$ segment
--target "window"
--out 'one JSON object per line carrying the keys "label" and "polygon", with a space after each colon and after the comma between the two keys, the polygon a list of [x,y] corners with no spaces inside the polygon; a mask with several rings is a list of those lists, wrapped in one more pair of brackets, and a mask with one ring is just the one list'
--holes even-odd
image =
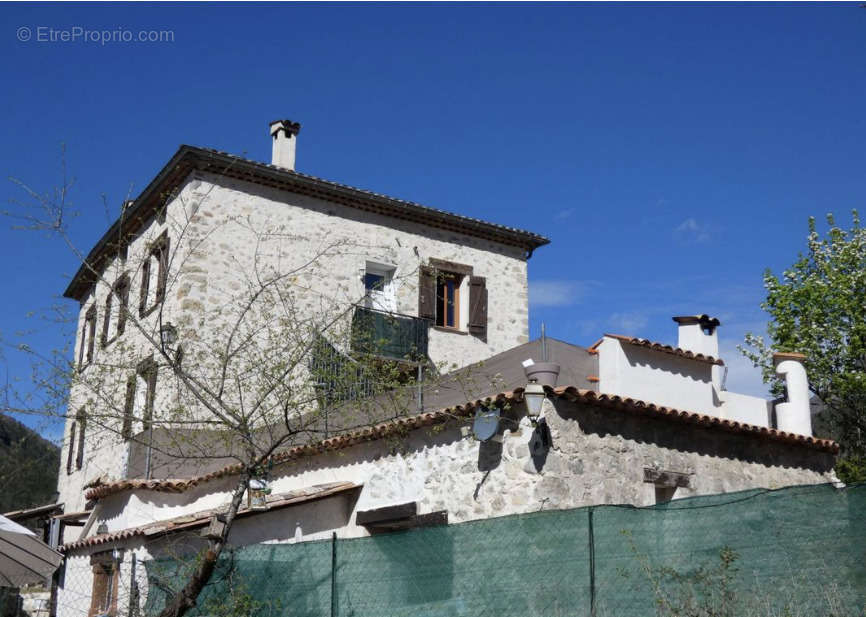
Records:
{"label": "window", "polygon": [[365,305],[369,308],[383,311],[392,312],[396,310],[396,300],[394,290],[394,267],[371,262],[367,262],[364,274],[365,298]]}
{"label": "window", "polygon": [[168,260],[169,240],[167,234],[163,233],[152,245],[147,257],[142,265],[139,310],[140,316],[145,316],[154,310],[163,300],[166,289]]}
{"label": "window", "polygon": [[485,278],[473,275],[473,267],[441,260],[429,259],[429,265],[420,268],[419,293],[419,317],[430,320],[437,327],[460,332],[466,332],[486,340],[487,324],[487,291]]}
{"label": "window", "polygon": [[[128,303],[130,284],[128,275],[124,274],[114,284],[111,292],[106,299],[101,343],[103,347],[111,343],[114,339],[123,334],[127,318]],[[112,308],[115,303],[117,304],[116,315],[113,314]],[[114,332],[112,332],[112,320],[114,320]]]}
{"label": "window", "polygon": [[103,553],[98,553],[91,556],[91,561],[93,576],[91,603],[88,617],[94,617],[98,615],[106,615],[113,617],[117,615],[119,573],[118,563],[114,559],[111,551]]}
{"label": "window", "polygon": [[96,328],[96,305],[93,303],[86,313],[81,335],[81,344],[79,350],[79,370],[83,369],[86,365],[92,362],[94,353],[94,343]]}
{"label": "window", "polygon": [[156,363],[150,357],[139,364],[135,373],[129,377],[127,384],[123,422],[121,432],[122,437],[126,440],[131,439],[138,430],[145,431],[149,429],[152,421],[157,374],[158,372]]}
{"label": "window", "polygon": [[460,286],[463,277],[457,273],[447,272],[438,272],[436,286],[436,313],[435,322],[437,326],[459,329],[460,325]]}

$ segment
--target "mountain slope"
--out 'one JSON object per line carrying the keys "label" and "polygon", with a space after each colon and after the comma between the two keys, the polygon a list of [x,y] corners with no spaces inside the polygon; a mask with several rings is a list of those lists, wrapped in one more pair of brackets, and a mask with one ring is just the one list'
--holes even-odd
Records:
{"label": "mountain slope", "polygon": [[52,502],[56,489],[60,455],[60,448],[21,423],[4,414],[0,414],[0,513],[46,504]]}

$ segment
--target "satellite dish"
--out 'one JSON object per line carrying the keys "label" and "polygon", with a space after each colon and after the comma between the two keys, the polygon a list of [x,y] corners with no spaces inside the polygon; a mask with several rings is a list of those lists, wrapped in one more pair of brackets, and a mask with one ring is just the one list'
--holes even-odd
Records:
{"label": "satellite dish", "polygon": [[486,408],[480,408],[476,413],[473,425],[473,432],[477,440],[485,442],[495,436],[498,431],[500,415],[500,410],[497,408],[490,409]]}

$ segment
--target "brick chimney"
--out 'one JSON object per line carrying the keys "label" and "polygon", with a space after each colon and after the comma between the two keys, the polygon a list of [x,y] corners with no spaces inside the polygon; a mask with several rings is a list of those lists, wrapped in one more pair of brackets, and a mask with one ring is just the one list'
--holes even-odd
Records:
{"label": "brick chimney", "polygon": [[296,149],[297,134],[300,132],[301,124],[287,120],[277,120],[270,123],[270,134],[272,138],[272,159],[271,164],[285,169],[294,171],[295,167]]}

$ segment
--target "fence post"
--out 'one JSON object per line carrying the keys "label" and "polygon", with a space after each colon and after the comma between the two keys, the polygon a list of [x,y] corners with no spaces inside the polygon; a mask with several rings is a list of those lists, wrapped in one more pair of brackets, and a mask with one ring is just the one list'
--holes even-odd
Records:
{"label": "fence post", "polygon": [[130,587],[129,604],[128,617],[138,617],[139,613],[139,591],[136,577],[137,563],[137,557],[135,552],[132,551],[130,569]]}
{"label": "fence post", "polygon": [[596,613],[596,597],[595,574],[595,557],[594,534],[593,520],[594,508],[588,507],[588,537],[589,559],[590,598],[590,616],[595,617]]}
{"label": "fence post", "polygon": [[331,588],[331,617],[337,617],[337,594],[336,577],[337,555],[336,549],[337,543],[337,534],[335,530],[332,535],[332,557]]}

